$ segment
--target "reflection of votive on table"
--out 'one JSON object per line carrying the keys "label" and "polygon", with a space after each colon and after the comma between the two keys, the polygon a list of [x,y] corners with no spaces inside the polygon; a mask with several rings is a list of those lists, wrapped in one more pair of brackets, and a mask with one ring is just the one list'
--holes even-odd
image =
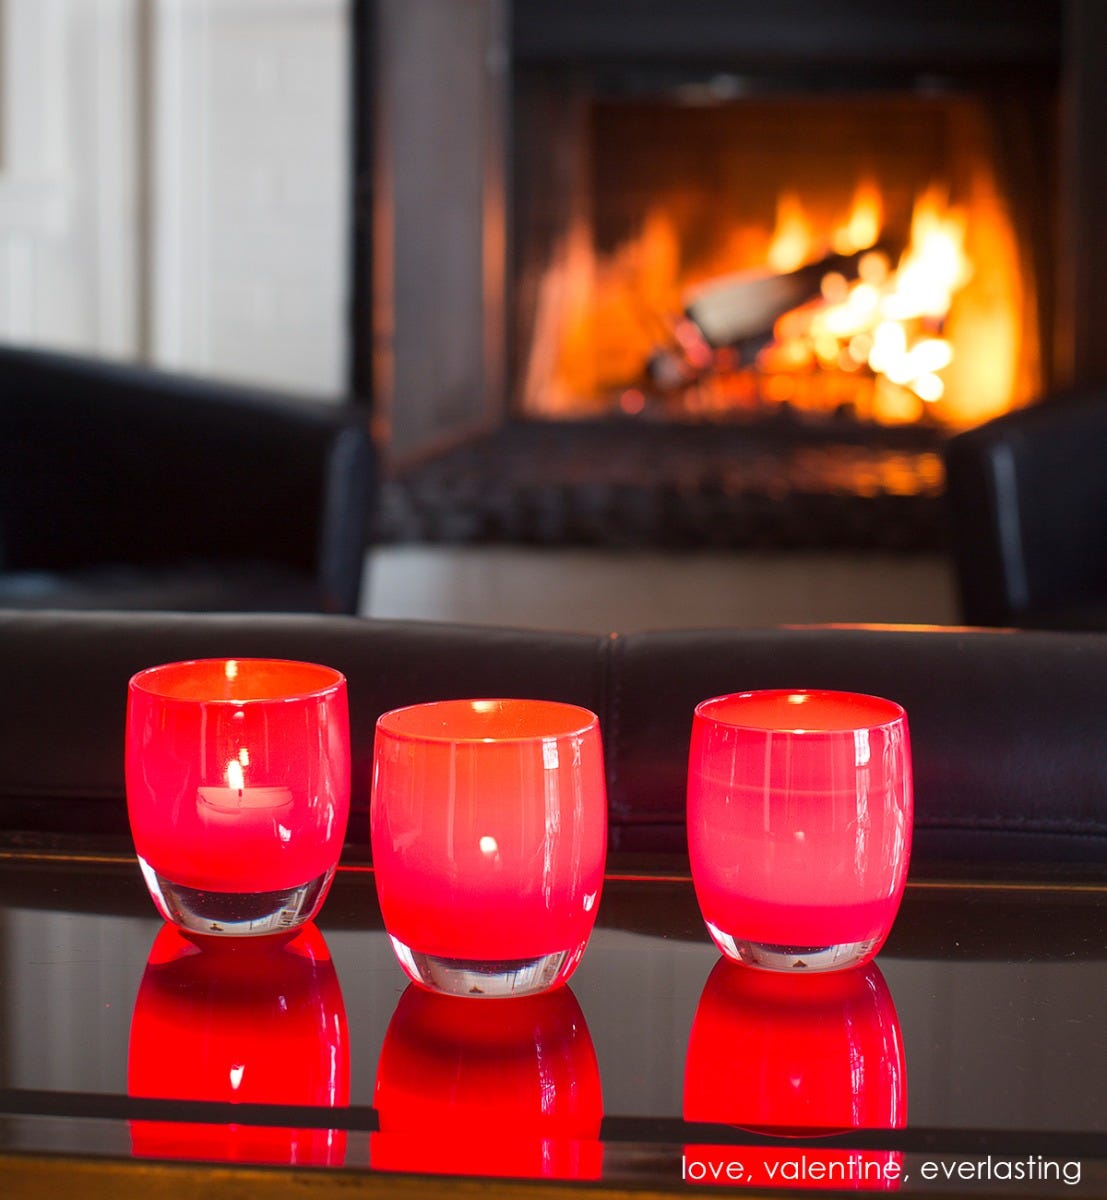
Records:
{"label": "reflection of votive on table", "polygon": [[[323,936],[310,922],[288,940],[238,939],[224,943],[208,940],[202,949],[171,926],[163,926],[152,947],[133,1011],[128,1059],[128,1092],[132,1097],[233,1103],[336,1107],[348,1104],[350,1077],[347,1020],[338,978]],[[346,1135],[342,1130],[229,1123],[134,1119],[130,1124],[133,1153],[141,1157],[309,1165],[339,1165],[345,1161]]]}
{"label": "reflection of votive on table", "polygon": [[375,1095],[380,1130],[370,1136],[370,1163],[377,1170],[525,1178],[597,1179],[602,1172],[602,1148],[599,1137],[603,1111],[601,1084],[595,1050],[580,1006],[568,986],[532,996],[486,1002],[431,993],[413,984],[403,994],[387,1031],[379,1061]]}
{"label": "reflection of votive on table", "polygon": [[875,964],[843,972],[798,976],[752,970],[721,959],[706,983],[692,1027],[686,1061],[684,1115],[686,1121],[725,1124],[790,1139],[781,1143],[755,1146],[687,1144],[682,1161],[682,1178],[689,1183],[824,1189],[897,1190],[902,1180],[903,1156],[896,1150],[839,1149],[820,1145],[819,1135],[858,1129],[896,1129],[905,1126],[907,1097],[905,1052],[895,1007],[887,985]]}

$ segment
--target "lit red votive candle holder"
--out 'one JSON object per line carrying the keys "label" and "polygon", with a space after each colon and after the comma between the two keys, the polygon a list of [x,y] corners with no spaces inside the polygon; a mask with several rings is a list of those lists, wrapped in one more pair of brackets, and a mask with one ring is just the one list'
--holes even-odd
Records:
{"label": "lit red votive candle holder", "polygon": [[822,971],[861,965],[875,956],[890,931],[902,898],[909,861],[913,818],[912,772],[907,717],[901,705],[876,697],[838,691],[778,690],[737,693],[704,701],[695,709],[689,759],[687,812],[690,859],[698,902],[712,939],[727,958],[764,969]]}
{"label": "lit red votive candle holder", "polygon": [[129,685],[126,731],[126,785],[129,817],[139,864],[160,915],[193,934],[245,936],[290,932],[318,913],[334,875],[348,824],[350,785],[350,741],[346,680],[337,670],[316,664],[267,659],[207,659],[154,666],[135,675]]}
{"label": "lit red votive candle holder", "polygon": [[594,713],[573,705],[540,699],[445,700],[398,709],[380,716],[376,728],[371,809],[372,853],[382,916],[401,966],[412,980],[429,989],[455,995],[495,997],[527,995],[565,983],[581,959],[595,921],[602,885],[607,833],[606,791],[599,723]]}

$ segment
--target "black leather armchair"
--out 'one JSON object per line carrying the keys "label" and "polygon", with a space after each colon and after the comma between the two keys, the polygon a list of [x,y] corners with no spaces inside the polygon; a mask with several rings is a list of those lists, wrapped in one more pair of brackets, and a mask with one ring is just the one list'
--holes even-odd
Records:
{"label": "black leather armchair", "polygon": [[375,456],[364,416],[349,406],[295,400],[272,393],[133,366],[0,346],[0,608],[65,608],[357,612],[375,483]]}
{"label": "black leather armchair", "polygon": [[947,494],[953,556],[964,622],[975,625],[1107,630],[1107,391],[1063,395],[1003,416],[949,440],[946,449]]}

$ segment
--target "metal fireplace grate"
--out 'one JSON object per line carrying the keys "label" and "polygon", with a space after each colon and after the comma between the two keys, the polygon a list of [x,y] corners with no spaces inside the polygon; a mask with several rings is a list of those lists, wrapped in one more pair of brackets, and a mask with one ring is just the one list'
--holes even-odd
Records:
{"label": "metal fireplace grate", "polygon": [[648,423],[620,419],[553,423],[516,421],[449,451],[394,471],[385,483],[376,534],[379,542],[484,542],[615,547],[718,548],[832,548],[928,550],[944,546],[943,483],[940,435],[929,429],[884,430],[878,438],[859,429],[848,439],[832,425],[820,430],[783,418],[751,425]]}

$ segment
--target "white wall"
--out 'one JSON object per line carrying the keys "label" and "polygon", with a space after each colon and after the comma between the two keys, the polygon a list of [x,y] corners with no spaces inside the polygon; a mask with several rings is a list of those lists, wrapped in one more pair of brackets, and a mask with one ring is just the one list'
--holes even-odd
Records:
{"label": "white wall", "polygon": [[0,19],[0,339],[121,355],[133,354],[137,345],[137,128],[135,0],[3,0]]}
{"label": "white wall", "polygon": [[343,385],[346,351],[350,128],[348,0],[156,0],[153,31],[152,218],[154,281],[153,360],[166,365],[299,390],[339,393]]}
{"label": "white wall", "polygon": [[340,394],[345,377],[350,143],[349,0],[1,0],[0,28],[0,339],[147,360],[162,366],[332,396]]}

